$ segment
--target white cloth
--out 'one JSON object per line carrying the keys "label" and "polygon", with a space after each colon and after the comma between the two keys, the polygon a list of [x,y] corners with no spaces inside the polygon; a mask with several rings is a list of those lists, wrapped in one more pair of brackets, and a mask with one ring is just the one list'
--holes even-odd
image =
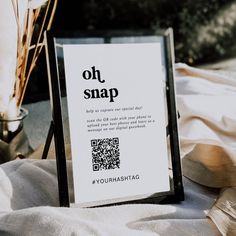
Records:
{"label": "white cloth", "polygon": [[177,64],[176,69],[176,80],[178,109],[181,117],[179,124],[180,140],[183,160],[182,160],[183,174],[194,181],[206,186],[223,188],[220,195],[208,215],[217,226],[222,235],[236,235],[236,154],[236,108],[235,104],[236,98],[236,72],[222,72],[202,70],[190,67],[184,64]]}
{"label": "white cloth", "polygon": [[216,72],[198,69],[190,67],[184,64],[177,64],[176,69],[176,84],[178,108],[180,114],[179,127],[179,131],[182,154],[183,173],[193,180],[201,184],[212,187],[219,187],[236,186],[236,108],[235,104],[236,98],[236,73],[227,74],[227,75]]}
{"label": "white cloth", "polygon": [[[69,235],[80,236],[91,236],[95,235],[102,236],[133,236],[170,235],[181,236],[185,235],[194,236],[200,233],[206,236],[213,236],[217,235],[206,217],[207,212],[212,206],[218,193],[217,190],[207,188],[196,184],[186,179],[184,179],[186,200],[178,204],[167,205],[149,204],[139,204],[83,209],[74,207],[69,209],[56,207],[58,203],[56,168],[55,160],[17,160],[1,165],[0,170],[0,235],[45,236],[65,236]],[[68,172],[71,176],[71,164],[69,161],[68,166]]]}
{"label": "white cloth", "polygon": [[[223,235],[235,235],[236,203],[236,192],[234,187],[222,189],[220,196],[218,188],[210,188],[205,186],[222,187],[235,186],[235,145],[236,141],[235,122],[236,118],[235,105],[236,87],[234,79],[221,74],[189,67],[183,64],[178,64],[176,78],[177,103],[179,112],[181,117],[179,121],[179,130],[183,164],[183,173],[197,183],[184,178],[185,200],[178,204],[161,205],[157,204],[135,204],[88,209],[70,208],[58,208],[58,199],[56,169],[55,160],[18,160],[6,163],[0,166],[0,235],[25,235],[49,235],[53,236],[68,235],[97,235],[101,236],[112,235],[144,236],[153,235],[194,236],[199,234],[208,236],[217,235],[216,226]],[[28,118],[29,130],[34,130],[35,140],[38,139],[36,127],[35,116],[32,120]],[[44,107],[36,104],[28,107],[36,107],[38,115],[45,114]],[[71,179],[71,162],[68,162],[68,172]],[[216,225],[212,225],[208,215]],[[40,125],[44,129],[45,124]],[[40,117],[41,121],[46,119]]]}

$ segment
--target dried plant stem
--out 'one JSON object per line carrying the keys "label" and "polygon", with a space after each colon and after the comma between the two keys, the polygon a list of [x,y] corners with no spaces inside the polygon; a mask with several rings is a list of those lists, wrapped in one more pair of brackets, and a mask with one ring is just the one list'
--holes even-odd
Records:
{"label": "dried plant stem", "polygon": [[[48,0],[47,8],[46,9],[42,23],[38,37],[35,47],[33,47],[34,51],[33,55],[28,71],[26,71],[27,67],[28,56],[29,52],[32,48],[30,45],[27,45],[27,49],[26,58],[24,66],[23,73],[20,79],[20,84],[18,93],[15,95],[18,95],[17,100],[17,107],[20,107],[22,104],[29,78],[34,68],[39,55],[45,43],[41,43],[43,35],[45,28],[46,21],[49,11],[52,0]],[[57,4],[57,0],[54,0],[54,4],[52,10],[50,14],[50,17],[46,28],[47,30],[51,28],[52,21],[55,13]],[[32,24],[30,28],[31,28],[30,35],[31,35],[30,40],[31,42],[31,38],[33,33],[32,31],[34,27],[35,22],[39,14],[40,10],[39,8],[39,10],[34,12],[33,19],[33,20],[29,21],[34,23]]]}
{"label": "dried plant stem", "polygon": [[[16,54],[17,59],[17,65],[20,63],[18,61],[21,60],[20,53],[21,55],[21,39],[20,41],[21,36],[20,35],[21,29],[19,21],[19,13],[18,0],[11,0],[12,6],[13,6],[13,10],[15,17],[17,28],[17,56]],[[16,70],[16,80],[14,88],[13,95],[14,97],[19,91],[19,89],[20,83],[18,75],[19,69],[20,67],[17,66]]]}
{"label": "dried plant stem", "polygon": [[[17,55],[16,55],[18,59],[21,51],[21,38],[20,40],[21,36],[20,35],[21,29],[19,21],[19,13],[18,0],[11,0],[11,1],[13,8],[14,13],[16,21],[17,29]],[[17,74],[17,71],[16,72]]]}
{"label": "dried plant stem", "polygon": [[[29,48],[29,50],[35,49],[36,47],[35,43],[33,46],[32,44]],[[42,42],[38,44],[38,48],[39,46],[42,47],[44,46],[44,42]]]}
{"label": "dried plant stem", "polygon": [[18,0],[11,0],[11,2],[12,4],[15,17],[17,26],[17,29],[18,39],[20,39],[20,26],[19,19],[18,4]]}
{"label": "dried plant stem", "polygon": [[29,53],[29,49],[31,42],[33,33],[34,25],[35,24],[33,20],[34,18],[34,13],[30,8],[28,11],[27,17],[28,16],[26,20],[25,25],[24,33],[22,41],[23,48],[22,49],[22,56],[23,60],[21,65],[19,61],[19,70],[18,77],[20,81],[20,83],[18,87],[19,90],[17,94],[20,94],[22,90],[22,86],[24,82],[25,78],[26,71],[27,69],[27,65]]}

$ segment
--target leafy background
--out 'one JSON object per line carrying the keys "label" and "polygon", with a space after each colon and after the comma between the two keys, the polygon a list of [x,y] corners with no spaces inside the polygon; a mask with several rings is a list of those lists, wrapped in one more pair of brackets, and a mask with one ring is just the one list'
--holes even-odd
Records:
{"label": "leafy background", "polygon": [[[76,3],[71,4],[65,1],[60,1],[55,21],[54,28],[60,28],[73,29],[75,28],[88,30],[89,29],[153,29],[173,27],[175,36],[175,48],[176,60],[194,65],[199,63],[212,62],[227,57],[235,55],[236,47],[235,39],[236,33],[236,0],[183,0],[179,1],[175,0],[106,0],[81,0]],[[67,17],[66,12],[70,14]]]}
{"label": "leafy background", "polygon": [[[196,66],[206,63],[213,63],[220,60],[236,56],[236,0],[183,0],[179,1],[175,0],[93,0],[68,1],[60,0],[54,21],[53,28],[62,30],[73,29],[85,30],[120,29],[132,30],[139,29],[155,29],[171,27],[174,29],[175,51],[175,56],[176,62],[184,62],[190,65]],[[26,98],[26,101],[33,101],[35,97],[43,98],[47,98],[47,79],[43,53],[41,59],[30,82]],[[42,83],[42,77],[46,79]]]}

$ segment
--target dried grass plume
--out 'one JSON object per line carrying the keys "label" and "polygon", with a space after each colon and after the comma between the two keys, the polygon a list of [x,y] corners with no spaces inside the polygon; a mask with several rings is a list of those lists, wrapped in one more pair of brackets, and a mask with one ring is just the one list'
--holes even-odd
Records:
{"label": "dried grass plume", "polygon": [[0,7],[0,73],[0,117],[5,118],[17,116],[23,100],[29,78],[36,64],[36,62],[43,46],[43,31],[50,29],[55,12],[57,3],[57,0],[0,0]]}

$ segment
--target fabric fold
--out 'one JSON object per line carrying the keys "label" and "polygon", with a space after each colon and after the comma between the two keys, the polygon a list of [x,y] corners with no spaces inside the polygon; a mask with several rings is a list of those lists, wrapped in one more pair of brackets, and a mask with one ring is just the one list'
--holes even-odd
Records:
{"label": "fabric fold", "polygon": [[211,187],[223,187],[236,186],[236,108],[233,103],[236,99],[236,73],[219,73],[215,71],[205,70],[195,68],[182,64],[176,64],[176,83],[177,105],[180,116],[179,123],[179,130],[183,172],[184,175],[196,182]]}

